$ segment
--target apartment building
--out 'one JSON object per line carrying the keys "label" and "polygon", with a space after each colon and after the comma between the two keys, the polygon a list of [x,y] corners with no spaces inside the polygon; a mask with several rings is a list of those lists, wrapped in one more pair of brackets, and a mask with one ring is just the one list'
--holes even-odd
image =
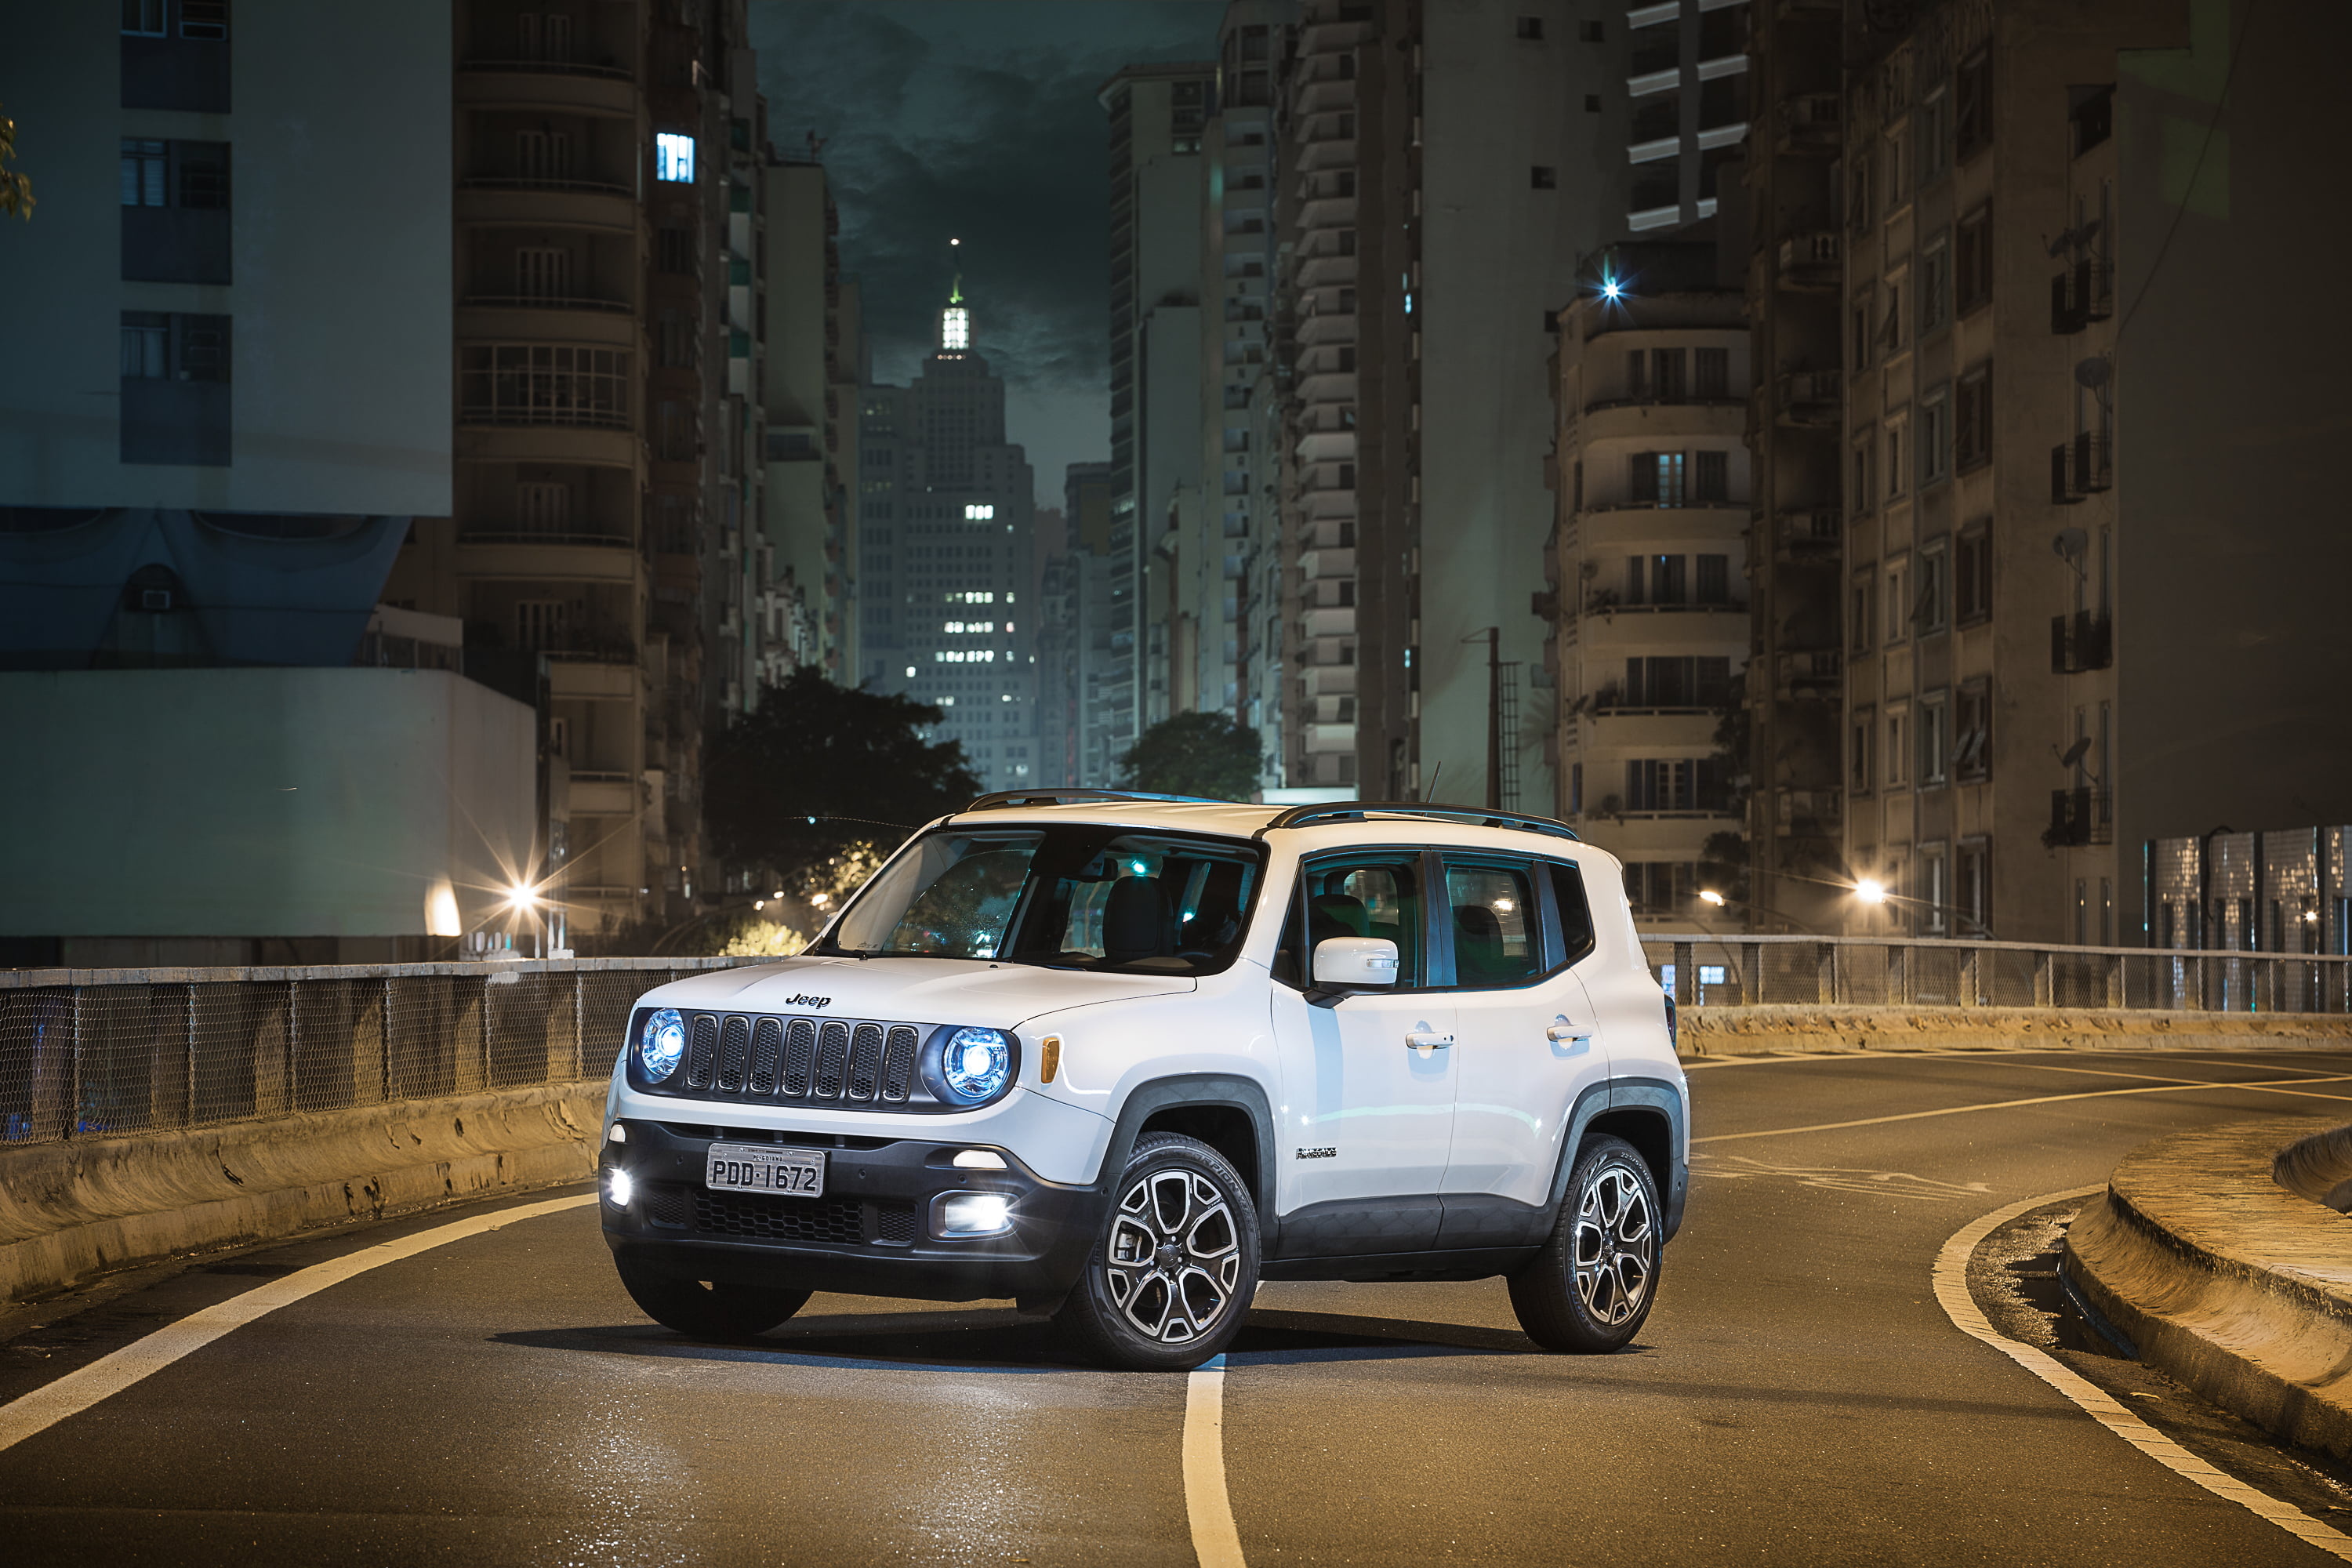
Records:
{"label": "apartment building", "polygon": [[1740,829],[1732,811],[1735,776],[1746,760],[1727,754],[1726,716],[1735,713],[1750,646],[1745,567],[1752,475],[1745,435],[1750,344],[1741,291],[1717,283],[1715,247],[1707,244],[1626,243],[1592,257],[1574,303],[1559,312],[1555,388],[1559,518],[1552,577],[1559,598],[1558,634],[1548,662],[1557,675],[1559,794],[1554,810],[1622,858],[1633,912],[1644,928],[1693,930],[1693,915],[1738,925],[1747,910],[1699,910],[1700,864],[1722,856],[1708,839]]}
{"label": "apartment building", "polygon": [[583,951],[643,940],[688,917],[716,878],[700,849],[700,763],[705,733],[743,710],[758,681],[762,385],[757,367],[761,122],[738,0],[691,14],[627,0],[564,11],[500,0],[458,0],[455,140],[457,404],[455,516],[415,533],[384,591],[390,603],[464,619],[470,658],[503,658],[541,679],[551,773],[569,793],[559,892]]}
{"label": "apartment building", "polygon": [[1869,36],[1848,89],[1845,139],[1848,527],[1847,859],[1896,890],[1886,918],[1902,929],[2098,944],[2178,941],[2146,926],[2144,844],[2238,826],[2346,819],[2352,732],[2340,721],[2343,635],[2334,595],[2352,552],[2328,517],[2337,483],[2318,448],[2292,436],[2336,392],[2327,368],[2352,342],[2352,306],[2317,298],[2299,305],[2291,340],[2215,319],[2210,284],[2252,254],[2324,254],[2345,226],[2341,165],[2299,135],[2291,105],[2325,88],[2316,61],[2349,25],[2332,14],[2274,28],[2249,24],[2243,5],[2160,10],[2116,3],[2054,14],[2024,5],[1930,7],[1899,33]]}
{"label": "apartment building", "polygon": [[1787,931],[1843,929],[1852,902],[1843,836],[1843,287],[1845,233],[1839,220],[1844,96],[1841,65],[1843,10],[1837,0],[1793,0],[1717,14],[1748,23],[1750,133],[1741,145],[1738,177],[1721,189],[1718,229],[1727,264],[1745,283],[1754,379],[1748,431],[1752,464],[1748,569],[1751,643],[1744,694],[1748,790],[1745,827],[1750,929]]}
{"label": "apartment building", "polygon": [[856,542],[854,487],[847,480],[857,472],[859,297],[856,280],[841,274],[838,216],[829,177],[813,152],[770,149],[765,154],[755,259],[765,286],[754,302],[753,348],[761,357],[763,508],[747,578],[756,645],[744,705],[756,709],[761,689],[780,684],[800,667],[814,666],[835,680],[855,681]]}
{"label": "apartment building", "polygon": [[1116,584],[1112,512],[1112,468],[1107,461],[1067,465],[1065,475],[1065,534],[1066,556],[1058,568],[1056,593],[1069,595],[1070,630],[1059,658],[1067,665],[1059,679],[1071,693],[1067,739],[1063,752],[1069,769],[1058,781],[1042,773],[1040,781],[1108,788],[1122,775],[1117,759],[1132,741],[1116,743],[1117,730],[1098,719],[1123,683],[1132,680],[1132,660],[1118,655],[1122,632],[1131,637],[1131,595],[1120,594]]}
{"label": "apartment building", "polygon": [[[418,616],[387,627],[379,594],[405,537],[451,514],[450,15],[446,4],[360,10],[270,1],[142,0],[120,6],[48,6],[12,13],[0,58],[0,99],[22,128],[39,207],[0,242],[0,294],[15,306],[0,342],[0,723],[41,765],[13,770],[0,800],[13,830],[0,838],[0,962],[85,964],[361,962],[436,957],[499,918],[502,890],[547,852],[531,689],[462,655],[456,623]],[[332,59],[367,59],[363,75],[320,71]]]}
{"label": "apartment building", "polygon": [[[1748,84],[1751,0],[1664,0],[1623,11],[1626,116],[1622,129],[1632,179],[1624,226],[1632,235],[1656,237],[1664,232],[1693,227],[1717,216],[1720,204],[1719,177],[1738,178],[1749,129]],[[1617,20],[1580,21],[1580,31],[1605,35]]]}
{"label": "apartment building", "polygon": [[859,501],[864,683],[877,690],[905,695],[944,710],[933,739],[961,742],[970,764],[988,790],[1017,788],[1039,782],[1038,615],[1032,556],[1034,536],[1034,480],[1023,447],[1004,441],[1004,384],[978,351],[980,326],[958,279],[939,312],[937,345],[910,386],[868,385],[863,389]]}
{"label": "apartment building", "polygon": [[1520,700],[1539,680],[1547,621],[1537,592],[1552,517],[1543,460],[1553,436],[1543,323],[1575,290],[1576,263],[1617,230],[1631,188],[1622,122],[1603,110],[1623,84],[1622,28],[1580,4],[1356,4],[1307,0],[1282,84],[1276,337],[1288,362],[1282,486],[1290,685],[1284,773],[1293,786],[1354,786],[1368,797],[1437,795],[1509,806],[1553,800],[1551,700]]}
{"label": "apartment building", "polygon": [[1149,725],[1171,715],[1173,669],[1196,668],[1197,618],[1181,650],[1171,639],[1183,634],[1180,553],[1185,534],[1198,535],[1209,502],[1202,491],[1201,418],[1203,207],[1207,183],[1202,150],[1216,79],[1213,63],[1131,65],[1113,76],[1097,93],[1108,124],[1111,418],[1110,647],[1108,663],[1088,669],[1085,752],[1109,764]]}

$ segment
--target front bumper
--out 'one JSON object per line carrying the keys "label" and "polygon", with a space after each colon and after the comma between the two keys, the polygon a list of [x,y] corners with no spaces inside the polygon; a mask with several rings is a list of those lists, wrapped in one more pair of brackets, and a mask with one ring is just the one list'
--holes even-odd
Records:
{"label": "front bumper", "polygon": [[[1046,1182],[1002,1149],[1006,1171],[956,1169],[952,1155],[982,1143],[691,1125],[625,1118],[625,1142],[606,1142],[599,1173],[600,1208],[606,1242],[619,1258],[673,1277],[884,1297],[961,1301],[1006,1298],[1040,1300],[1059,1297],[1076,1281],[1103,1220],[1104,1195],[1097,1188]],[[708,1148],[715,1142],[822,1147],[827,1153],[824,1193],[816,1198],[710,1191],[705,1181]],[[946,1193],[999,1193],[1011,1199],[1012,1231],[998,1237],[945,1239],[932,1235],[935,1200]],[[628,1170],[635,1191],[626,1209],[613,1205],[607,1175],[616,1164]]]}

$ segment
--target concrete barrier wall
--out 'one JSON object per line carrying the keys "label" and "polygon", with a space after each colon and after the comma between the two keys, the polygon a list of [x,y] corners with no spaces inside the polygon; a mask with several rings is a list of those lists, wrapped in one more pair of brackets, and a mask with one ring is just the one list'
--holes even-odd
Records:
{"label": "concrete barrier wall", "polygon": [[1678,1026],[1683,1055],[1706,1057],[1830,1050],[2035,1049],[2069,1050],[2240,1049],[2352,1047],[2352,1016],[2055,1008],[1759,1005],[1683,1009]]}
{"label": "concrete barrier wall", "polygon": [[165,1260],[177,1255],[285,1237],[315,1228],[581,1180],[594,1168],[605,1084],[602,1079],[457,1095],[194,1130],[0,1148],[0,1302],[34,1300],[83,1284],[113,1270]]}

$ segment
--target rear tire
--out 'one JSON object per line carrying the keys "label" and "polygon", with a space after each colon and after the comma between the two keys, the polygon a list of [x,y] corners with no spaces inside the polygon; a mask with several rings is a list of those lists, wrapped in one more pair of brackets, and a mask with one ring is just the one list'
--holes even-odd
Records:
{"label": "rear tire", "polygon": [[1111,1206],[1078,1280],[1054,1320],[1068,1342],[1089,1360],[1115,1368],[1140,1371],[1188,1371],[1223,1352],[1241,1326],[1258,1282],[1261,1237],[1253,1202],[1236,1169],[1212,1147],[1190,1137],[1158,1132],[1141,1138],[1111,1187]]}
{"label": "rear tire", "polygon": [[615,1260],[623,1287],[641,1310],[661,1325],[692,1338],[712,1341],[739,1340],[756,1336],[791,1318],[810,1298],[812,1291],[688,1279],[654,1272],[641,1265]]}
{"label": "rear tire", "polygon": [[1522,1328],[1540,1347],[1573,1353],[1604,1353],[1622,1348],[1638,1334],[1655,1299],[1661,1248],[1661,1210],[1654,1179],[1643,1157],[1622,1140],[1604,1135],[1591,1140],[1579,1153],[1553,1233],[1535,1258],[1508,1280],[1511,1301]]}

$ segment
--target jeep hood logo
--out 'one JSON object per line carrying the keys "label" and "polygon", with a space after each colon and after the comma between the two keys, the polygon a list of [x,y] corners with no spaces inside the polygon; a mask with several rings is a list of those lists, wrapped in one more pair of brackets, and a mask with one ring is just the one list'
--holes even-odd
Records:
{"label": "jeep hood logo", "polygon": [[829,1006],[832,1000],[829,996],[814,996],[795,994],[779,1005],[785,1007],[807,1007],[820,1009]]}

